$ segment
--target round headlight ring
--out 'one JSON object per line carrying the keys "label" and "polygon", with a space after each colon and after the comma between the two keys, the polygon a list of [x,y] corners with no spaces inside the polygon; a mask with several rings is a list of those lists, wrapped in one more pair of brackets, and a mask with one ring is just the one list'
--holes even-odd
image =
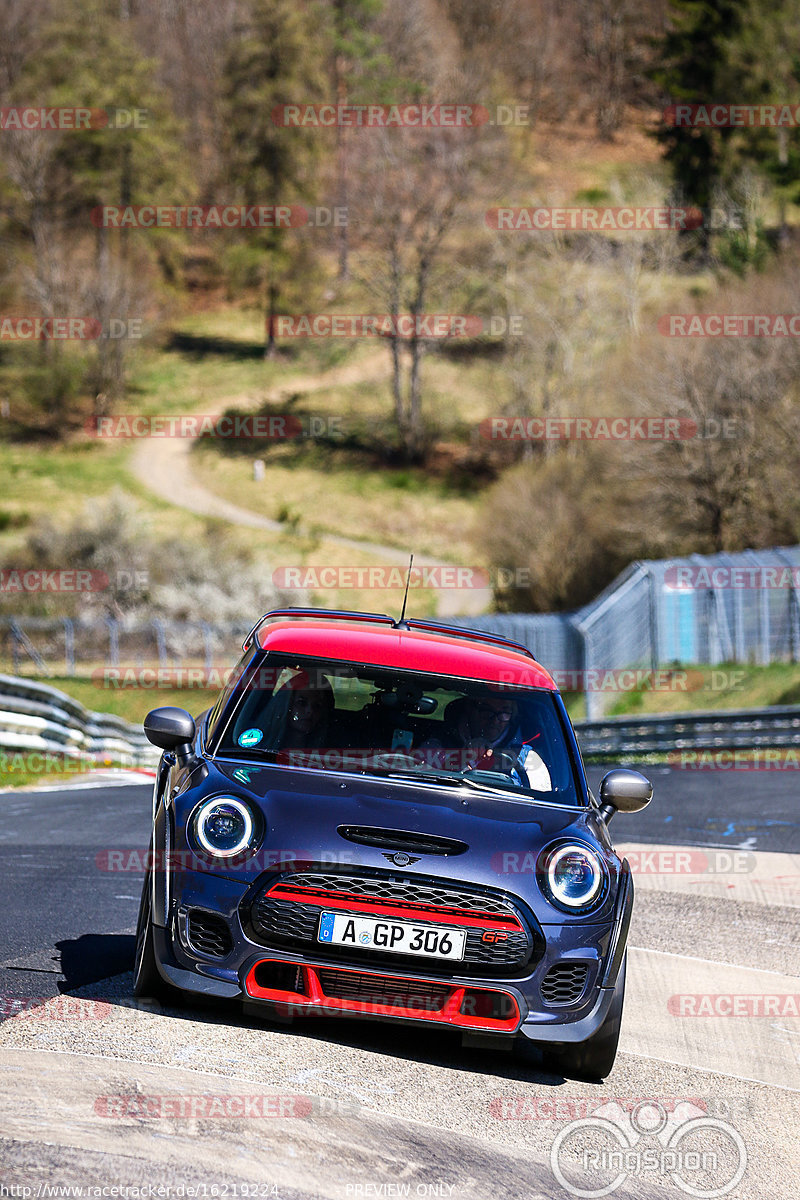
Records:
{"label": "round headlight ring", "polygon": [[605,881],[605,874],[601,860],[594,850],[580,843],[567,843],[557,847],[548,854],[546,861],[545,879],[549,898],[562,909],[576,912],[594,907],[603,894]]}
{"label": "round headlight ring", "polygon": [[[216,857],[229,858],[246,851],[252,845],[255,827],[251,812],[243,802],[232,797],[217,796],[206,801],[198,810],[194,820],[194,832],[198,843],[204,851]],[[207,824],[216,816],[222,818],[223,829],[227,815],[228,823],[234,827],[230,831],[230,835],[238,834],[230,845],[216,844],[211,839],[207,830]],[[232,810],[227,814],[223,813],[225,809]]]}

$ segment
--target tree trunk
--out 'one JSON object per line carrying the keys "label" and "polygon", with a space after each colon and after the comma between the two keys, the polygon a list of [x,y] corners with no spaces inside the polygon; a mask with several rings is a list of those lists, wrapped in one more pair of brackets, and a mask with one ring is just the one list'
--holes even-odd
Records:
{"label": "tree trunk", "polygon": [[274,282],[270,282],[267,287],[267,308],[266,317],[267,335],[264,353],[264,359],[274,358],[277,352],[277,346],[275,336],[275,328],[277,313],[278,289]]}
{"label": "tree trunk", "polygon": [[[337,120],[336,130],[337,152],[337,204],[346,212],[348,197],[348,150],[346,138],[346,128]],[[349,281],[349,240],[348,223],[346,219],[344,224],[339,227],[338,238],[338,277],[340,282]],[[337,97],[339,105],[347,104],[347,92],[345,80],[337,62]]]}

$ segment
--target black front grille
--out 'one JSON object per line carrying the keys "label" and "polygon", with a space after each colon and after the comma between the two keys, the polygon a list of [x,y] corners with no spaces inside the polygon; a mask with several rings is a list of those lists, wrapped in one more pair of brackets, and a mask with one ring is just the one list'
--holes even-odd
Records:
{"label": "black front grille", "polygon": [[429,982],[409,979],[395,979],[350,972],[323,969],[318,972],[323,992],[329,997],[391,1007],[437,1012],[443,1008],[450,991],[448,987]]}
{"label": "black front grille", "polygon": [[197,951],[210,956],[222,958],[227,956],[233,948],[233,941],[229,927],[221,917],[198,909],[190,909],[188,916],[188,938],[191,945]]}
{"label": "black front grille", "polygon": [[[500,916],[519,921],[519,917],[508,903],[491,894],[477,893],[415,879],[405,881],[392,877],[385,879],[373,876],[339,876],[305,873],[284,877],[278,884],[288,887],[312,887],[319,896],[323,881],[332,883],[330,896],[321,896],[335,911],[337,898],[362,899],[366,901],[417,905],[439,903],[446,912],[421,907],[417,909],[419,921],[465,928],[466,936],[463,960],[424,959],[426,973],[459,973],[465,968],[476,974],[511,973],[517,971],[530,960],[534,951],[541,954],[543,939],[536,930],[533,944],[525,929],[497,931],[490,918]],[[352,950],[316,942],[321,905],[276,896],[268,890],[275,883],[267,885],[257,896],[250,909],[250,933],[254,939],[268,946],[300,948],[324,957],[363,963],[365,954],[373,962],[383,965],[419,965],[422,960],[417,956],[382,953],[374,950]],[[475,926],[461,927],[448,920],[448,914],[462,913],[477,917],[481,912],[490,914],[486,927]],[[380,910],[371,909],[369,915],[380,916]],[[499,939],[483,941],[485,934]]]}
{"label": "black front grille", "polygon": [[584,962],[576,962],[565,960],[550,968],[541,985],[541,994],[544,1001],[551,1005],[563,1005],[575,1003],[580,997],[584,990],[588,973],[588,964]]}
{"label": "black front grille", "polygon": [[474,892],[449,885],[441,885],[415,878],[401,878],[389,876],[350,875],[327,873],[305,872],[291,875],[280,881],[287,886],[307,888],[325,892],[331,896],[335,893],[350,897],[380,900],[386,903],[445,909],[476,915],[487,914],[513,919],[516,915],[508,902],[484,892]]}

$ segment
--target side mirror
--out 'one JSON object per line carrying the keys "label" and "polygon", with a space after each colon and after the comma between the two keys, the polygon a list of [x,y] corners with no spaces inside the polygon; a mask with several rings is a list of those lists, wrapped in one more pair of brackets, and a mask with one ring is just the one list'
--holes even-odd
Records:
{"label": "side mirror", "polygon": [[607,825],[616,811],[629,813],[641,811],[652,799],[653,787],[650,781],[642,774],[633,770],[620,768],[608,772],[603,778],[600,785],[600,803],[599,814]]}
{"label": "side mirror", "polygon": [[162,707],[151,711],[146,717],[143,724],[145,735],[152,744],[164,750],[174,750],[179,763],[183,764],[192,757],[192,746],[196,731],[195,721],[187,711],[176,707]]}

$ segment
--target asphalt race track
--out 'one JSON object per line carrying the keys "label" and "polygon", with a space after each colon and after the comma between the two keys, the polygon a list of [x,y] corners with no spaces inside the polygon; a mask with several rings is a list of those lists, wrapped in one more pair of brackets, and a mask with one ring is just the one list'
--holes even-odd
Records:
{"label": "asphalt race track", "polygon": [[[533,1050],[525,1060],[492,1049],[462,1048],[458,1035],[393,1025],[313,1020],[282,1028],[242,1014],[236,1005],[198,1003],[178,1011],[133,1003],[130,973],[141,873],[101,871],[95,857],[105,848],[146,848],[149,833],[150,783],[0,793],[0,1196],[98,1195],[119,1184],[161,1197],[377,1197],[530,1198],[596,1194],[638,1197],[724,1196],[781,1200],[796,1195],[800,1155],[800,810],[794,772],[649,769],[657,791],[651,807],[635,817],[617,816],[611,829],[630,859],[637,882],[622,1038],[615,1070],[602,1086],[547,1075]],[[594,1190],[585,1166],[589,1135],[606,1138],[602,1162],[595,1142],[588,1153],[606,1190]]]}

